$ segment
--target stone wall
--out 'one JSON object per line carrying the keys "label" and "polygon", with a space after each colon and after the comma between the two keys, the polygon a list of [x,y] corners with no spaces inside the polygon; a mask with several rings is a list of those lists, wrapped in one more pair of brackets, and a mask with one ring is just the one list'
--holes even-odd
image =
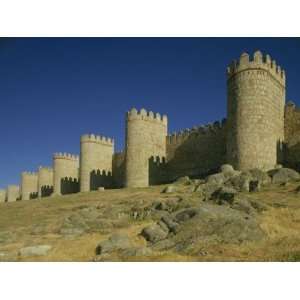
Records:
{"label": "stone wall", "polygon": [[28,200],[32,199],[37,198],[38,194],[38,174],[34,172],[22,172],[21,177],[21,199],[24,200]]}
{"label": "stone wall", "polygon": [[285,165],[296,169],[300,172],[300,108],[296,107],[296,105],[292,102],[288,102],[285,108],[285,161]]}
{"label": "stone wall", "polygon": [[79,191],[79,157],[75,155],[71,154],[63,153],[55,153],[53,159],[54,183],[54,195],[67,194],[71,193],[75,193]]}
{"label": "stone wall", "polygon": [[9,185],[7,188],[7,202],[12,202],[17,201],[20,197],[20,187],[17,185]]}
{"label": "stone wall", "polygon": [[116,188],[120,188],[124,187],[125,181],[125,152],[120,152],[118,153],[114,153],[113,156],[112,170],[113,178],[113,187]]}
{"label": "stone wall", "polygon": [[39,167],[38,174],[38,196],[40,197],[44,197],[49,196],[52,194],[53,190],[53,179],[54,181],[53,174],[53,169],[49,167]]}
{"label": "stone wall", "polygon": [[92,134],[90,135],[85,135],[81,136],[80,149],[80,192],[86,192],[92,190],[97,190],[97,188],[101,186],[106,187],[111,187],[112,183],[112,165],[114,146],[114,142],[111,138],[107,138],[102,136],[96,136]]}
{"label": "stone wall", "polygon": [[281,144],[284,139],[284,116],[285,94],[285,72],[279,67],[273,59],[273,62],[268,54],[264,59],[260,51],[254,53],[254,60],[250,60],[249,55],[245,53],[241,55],[239,62],[233,62],[227,71],[227,75],[228,79],[227,84],[227,118],[228,122],[227,153],[228,162],[236,168],[241,170],[255,168],[269,169],[274,167],[281,158]]}
{"label": "stone wall", "polygon": [[3,202],[7,201],[6,200],[6,190],[2,189],[0,189],[0,203]]}
{"label": "stone wall", "polygon": [[167,136],[167,169],[169,180],[173,180],[181,176],[189,175],[190,176],[200,176],[214,171],[218,169],[220,165],[226,162],[226,132],[225,119],[222,123],[218,122],[209,125],[197,127]]}
{"label": "stone wall", "polygon": [[133,109],[127,113],[126,122],[126,155],[125,178],[125,187],[147,187],[149,184],[149,159],[153,156],[166,157],[166,151],[167,121],[167,116],[160,117],[162,116],[158,113],[148,112],[144,109],[139,112],[135,109]]}

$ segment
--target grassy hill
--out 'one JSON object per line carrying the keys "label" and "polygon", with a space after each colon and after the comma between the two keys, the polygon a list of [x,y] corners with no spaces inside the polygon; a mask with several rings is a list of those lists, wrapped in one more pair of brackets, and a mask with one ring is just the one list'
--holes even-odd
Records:
{"label": "grassy hill", "polygon": [[[9,203],[0,203],[0,261],[300,261],[300,196],[297,189],[300,182],[294,182],[283,185],[271,185],[253,193],[238,193],[239,200],[244,197],[258,209],[249,211],[227,205],[207,204],[198,192],[193,192],[193,185],[177,184],[173,193],[160,193],[165,186],[159,186],[141,189],[125,189],[101,191]],[[176,214],[180,224],[178,232],[169,234],[168,239],[150,243],[140,234],[144,227],[158,223],[167,214]],[[115,234],[126,237],[125,241],[128,245],[116,250],[108,244],[102,246],[102,255],[96,256],[95,252],[98,244],[108,239]],[[23,249],[40,245],[49,245],[48,250],[43,255],[29,254]],[[200,216],[192,221],[186,221],[178,212],[189,212],[196,207]],[[252,221],[251,226],[244,230],[243,220]],[[261,237],[256,239],[255,233],[262,231]],[[249,236],[243,236],[243,232],[249,232]],[[231,216],[236,219],[231,223]],[[207,218],[205,211],[210,213]],[[219,219],[224,221],[218,223]],[[235,235],[239,237],[235,240]]]}

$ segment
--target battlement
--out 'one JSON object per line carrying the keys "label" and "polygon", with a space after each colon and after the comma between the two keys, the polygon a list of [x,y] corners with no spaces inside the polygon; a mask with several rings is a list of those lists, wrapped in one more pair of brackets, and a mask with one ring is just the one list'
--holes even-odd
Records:
{"label": "battlement", "polygon": [[223,119],[220,123],[220,121],[213,122],[215,123],[210,123],[206,125],[195,126],[193,127],[194,128],[181,130],[180,132],[175,132],[170,135],[167,136],[167,144],[175,144],[180,143],[188,138],[192,135],[204,135],[215,134],[220,131],[224,129],[226,124],[226,119]]}
{"label": "battlement", "polygon": [[166,115],[162,115],[162,117],[160,113],[153,113],[152,111],[146,112],[148,111],[143,108],[138,112],[137,109],[133,108],[128,112],[127,113],[127,120],[137,120],[135,119],[150,121],[154,122],[161,123],[167,127],[168,119]]}
{"label": "battlement", "polygon": [[[276,61],[271,59],[270,55],[263,55],[260,51],[256,51],[251,58],[248,53],[244,53],[241,55],[239,61],[235,60],[228,66],[227,71],[227,78],[229,79],[236,75],[236,74],[247,70],[251,70],[266,71],[272,75],[281,85],[285,86],[285,79],[286,81],[285,71],[278,65],[277,65]],[[258,74],[263,75],[263,72]]]}
{"label": "battlement", "polygon": [[79,161],[79,156],[77,155],[72,154],[68,153],[64,153],[58,152],[60,153],[54,153],[53,158],[54,159],[63,159],[75,161]]}
{"label": "battlement", "polygon": [[36,177],[38,174],[36,172],[24,171],[23,173],[22,171],[22,176],[31,176]]}
{"label": "battlement", "polygon": [[39,166],[39,168],[37,169],[42,170],[40,169],[44,170],[42,171],[53,172],[53,168],[48,166],[47,167],[45,166]]}
{"label": "battlement", "polygon": [[82,135],[80,141],[82,143],[95,143],[112,146],[114,145],[114,139],[107,137],[98,135],[90,134],[84,134],[86,135]]}

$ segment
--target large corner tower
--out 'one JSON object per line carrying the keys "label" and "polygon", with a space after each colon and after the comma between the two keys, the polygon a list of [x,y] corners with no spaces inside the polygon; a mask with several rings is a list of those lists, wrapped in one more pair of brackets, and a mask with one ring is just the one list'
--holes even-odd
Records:
{"label": "large corner tower", "polygon": [[284,117],[285,95],[285,73],[268,54],[264,58],[260,51],[256,51],[252,60],[247,53],[243,53],[238,62],[234,61],[227,69],[227,157],[227,161],[239,170],[245,170],[255,168],[269,169],[273,168],[280,158],[281,144],[284,139]]}
{"label": "large corner tower", "polygon": [[157,157],[166,157],[167,118],[165,115],[161,117],[160,113],[147,112],[144,108],[139,112],[134,108],[127,113],[126,124],[126,143],[125,166],[125,187],[147,187],[149,184],[149,161],[153,156]]}

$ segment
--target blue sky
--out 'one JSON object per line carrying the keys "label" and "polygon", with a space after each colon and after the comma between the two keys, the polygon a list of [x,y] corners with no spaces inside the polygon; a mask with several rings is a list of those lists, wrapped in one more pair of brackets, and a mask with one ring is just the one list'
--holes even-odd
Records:
{"label": "blue sky", "polygon": [[269,53],[287,72],[287,100],[292,100],[300,105],[300,87],[299,83],[300,65],[300,38],[122,38],[0,38],[0,91],[1,111],[0,126],[1,136],[0,159],[0,187],[3,188],[10,184],[19,182],[20,173],[25,170],[34,171],[40,165],[51,165],[53,152],[64,152],[79,153],[79,143],[80,135],[86,133],[95,133],[115,138],[117,151],[123,149],[125,130],[124,122],[125,112],[132,107],[143,108],[168,115],[170,132],[222,119],[226,116],[226,83],[225,70],[227,65],[245,51],[252,53],[259,48],[264,53]]}

